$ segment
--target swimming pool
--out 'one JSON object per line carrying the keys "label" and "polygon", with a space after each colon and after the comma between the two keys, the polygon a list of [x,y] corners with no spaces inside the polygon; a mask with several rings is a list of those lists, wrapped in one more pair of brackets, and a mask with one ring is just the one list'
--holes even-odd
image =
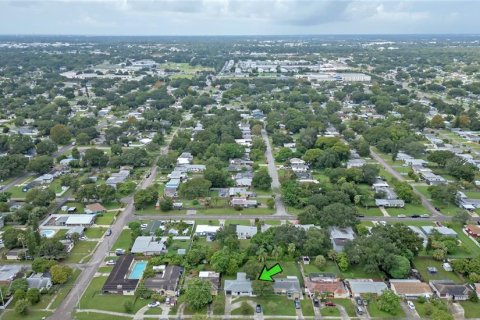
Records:
{"label": "swimming pool", "polygon": [[148,263],[147,261],[136,261],[134,264],[128,277],[128,279],[141,279]]}
{"label": "swimming pool", "polygon": [[55,235],[56,231],[55,230],[47,229],[43,229],[45,230],[41,230],[40,233],[42,237],[51,238]]}

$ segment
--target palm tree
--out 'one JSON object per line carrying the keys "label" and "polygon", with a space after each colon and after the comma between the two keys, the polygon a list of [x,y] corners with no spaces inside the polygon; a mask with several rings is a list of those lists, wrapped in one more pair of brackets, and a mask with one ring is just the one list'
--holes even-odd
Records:
{"label": "palm tree", "polygon": [[288,246],[287,250],[289,254],[293,257],[294,254],[296,250],[295,244],[294,243],[290,243]]}
{"label": "palm tree", "polygon": [[259,262],[265,263],[266,259],[268,255],[267,251],[262,247],[257,250],[256,254]]}
{"label": "palm tree", "polygon": [[275,246],[273,250],[272,251],[272,255],[275,259],[276,260],[278,261],[283,255],[284,254],[283,249],[281,246]]}

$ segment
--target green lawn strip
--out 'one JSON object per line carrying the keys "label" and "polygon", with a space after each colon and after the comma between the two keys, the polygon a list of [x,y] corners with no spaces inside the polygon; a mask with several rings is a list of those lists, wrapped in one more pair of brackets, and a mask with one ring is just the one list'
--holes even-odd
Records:
{"label": "green lawn strip", "polygon": [[145,315],[161,315],[163,311],[161,308],[157,307],[152,307],[154,308],[149,308],[145,313]]}
{"label": "green lawn strip", "polygon": [[314,262],[312,260],[310,264],[303,266],[306,276],[311,273],[323,273],[321,272],[337,274],[339,273],[336,263],[328,259],[324,267],[320,269],[312,263]]}
{"label": "green lawn strip", "polygon": [[383,216],[383,214],[379,208],[375,207],[373,208],[357,207],[358,213],[358,214],[366,216]]}
{"label": "green lawn strip", "polygon": [[335,307],[324,307],[320,309],[320,312],[322,316],[327,316],[338,317],[341,315],[339,310]]}
{"label": "green lawn strip", "polygon": [[335,298],[337,299],[331,299],[329,300],[335,303],[335,304],[340,305],[344,307],[349,317],[355,317],[356,315],[355,307],[351,300],[349,299],[341,299]]}
{"label": "green lawn strip", "polygon": [[119,213],[116,212],[108,212],[101,214],[102,215],[96,217],[95,224],[100,225],[111,225],[114,221],[115,216]]}
{"label": "green lawn strip", "polygon": [[405,314],[403,310],[399,307],[395,314],[393,314],[387,313],[379,309],[378,305],[376,300],[371,300],[367,307],[369,313],[372,318],[391,319],[405,319]]}
{"label": "green lawn strip", "polygon": [[462,251],[464,252],[459,252],[451,256],[454,257],[463,257],[478,256],[480,249],[480,247],[475,244],[463,231],[461,226],[457,225],[452,225],[451,228],[455,230],[458,234],[458,238],[462,243],[465,247],[467,249]]}
{"label": "green lawn strip", "polygon": [[253,307],[251,305],[247,304],[248,308],[247,309],[246,307],[244,311],[242,307],[241,307],[243,303],[244,302],[242,302],[239,307],[231,311],[231,314],[234,315],[253,315],[255,311]]}
{"label": "green lawn strip", "polygon": [[15,186],[7,190],[9,191],[7,192],[11,193],[11,198],[16,199],[25,199],[26,196],[26,192],[23,192],[22,187],[19,187]]}
{"label": "green lawn strip", "polygon": [[345,279],[366,278],[379,279],[383,279],[384,275],[380,272],[376,273],[371,273],[365,272],[362,268],[362,266],[356,265],[350,265],[347,271],[341,273],[341,278]]}
{"label": "green lawn strip", "polygon": [[110,273],[112,271],[113,267],[111,266],[102,266],[104,267],[99,267],[97,271],[97,272],[102,273]]}
{"label": "green lawn strip", "polygon": [[212,303],[212,310],[214,315],[223,315],[225,311],[225,295],[223,294],[218,294],[214,299]]}
{"label": "green lawn strip", "polygon": [[20,320],[18,319],[27,320],[38,320],[49,316],[53,313],[48,311],[33,310],[29,310],[27,314],[25,315],[21,315],[17,314],[14,310],[5,310],[2,317],[3,320]]}
{"label": "green lawn strip", "polygon": [[313,307],[313,303],[312,303],[311,299],[305,298],[307,299],[299,300],[301,301],[301,305],[303,316],[313,316],[315,315]]}
{"label": "green lawn strip", "polygon": [[102,204],[107,210],[118,209],[122,207],[122,203],[114,202],[110,202],[112,203],[104,203]]}
{"label": "green lawn strip", "polygon": [[480,303],[478,302],[464,301],[460,301],[462,302],[459,302],[463,308],[465,312],[465,318],[480,318]]}
{"label": "green lawn strip", "polygon": [[[460,276],[453,272],[445,271],[442,266],[442,262],[434,260],[429,257],[415,257],[414,260],[414,265],[415,267],[421,275],[424,281],[427,282],[431,280],[443,280],[448,279],[453,281],[456,283],[464,283],[463,279]],[[429,267],[437,267],[437,273],[433,274],[429,273],[427,269]]]}
{"label": "green lawn strip", "polygon": [[240,210],[235,210],[234,208],[228,207],[226,208],[217,208],[205,209],[201,209],[197,211],[197,214],[212,215],[270,215],[274,213],[274,209],[264,208],[248,208]]}
{"label": "green lawn strip", "polygon": [[133,313],[137,312],[141,308],[150,302],[147,300],[137,299],[133,296],[110,294],[103,294],[101,291],[104,284],[107,278],[105,275],[100,277],[94,277],[81,298],[79,308],[82,309],[94,309],[117,312],[125,313],[124,303],[127,301],[134,303],[133,308]]}
{"label": "green lawn strip", "polygon": [[[67,263],[79,263],[83,258],[92,253],[93,253],[95,247],[97,243],[96,241],[80,241],[78,242],[77,242],[65,261]],[[83,262],[88,262],[88,258],[82,261]]]}
{"label": "green lawn strip", "polygon": [[90,239],[98,239],[102,237],[106,230],[106,228],[104,227],[101,227],[97,228],[88,228],[85,232],[85,236]]}
{"label": "green lawn strip", "polygon": [[104,314],[100,313],[86,312],[77,312],[76,311],[74,320],[118,320],[116,319],[121,320],[132,319],[133,317],[113,315]]}
{"label": "green lawn strip", "polygon": [[386,208],[387,212],[392,216],[397,216],[402,214],[408,216],[414,215],[430,214],[430,212],[420,204],[416,205],[408,203],[406,203],[404,208]]}
{"label": "green lawn strip", "polygon": [[77,208],[76,214],[77,213],[84,213],[84,209],[85,207],[83,203],[77,202],[68,202],[64,205],[68,207],[73,207]]}
{"label": "green lawn strip", "polygon": [[295,311],[294,303],[292,300],[288,300],[286,296],[272,295],[266,296],[253,298],[249,298],[256,302],[256,303],[261,305],[264,315],[278,315],[295,316],[296,312]]}
{"label": "green lawn strip", "polygon": [[119,237],[116,242],[112,248],[113,250],[118,249],[130,250],[131,244],[132,246],[132,241],[131,230],[127,229],[123,229]]}
{"label": "green lawn strip", "polygon": [[188,241],[174,240],[170,246],[168,248],[168,252],[171,253],[176,253],[178,249],[184,249],[188,250],[190,247],[190,241]]}
{"label": "green lawn strip", "polygon": [[61,285],[57,292],[57,294],[51,306],[52,309],[56,309],[64,299],[70,291],[81,272],[81,270],[77,269],[75,269],[72,276],[65,284]]}

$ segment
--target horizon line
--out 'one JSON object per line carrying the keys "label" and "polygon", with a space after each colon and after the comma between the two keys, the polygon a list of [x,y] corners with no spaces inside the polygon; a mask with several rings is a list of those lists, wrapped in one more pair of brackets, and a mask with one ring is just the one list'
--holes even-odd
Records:
{"label": "horizon line", "polygon": [[480,33],[336,33],[314,34],[177,34],[179,35],[171,34],[159,34],[155,35],[143,34],[77,34],[74,33],[70,34],[52,34],[46,33],[42,34],[22,33],[15,34],[13,33],[0,33],[0,37],[10,36],[11,37],[21,37],[25,36],[36,37],[43,37],[47,36],[60,37],[64,36],[69,37],[77,36],[84,37],[253,37],[257,36],[262,37],[294,37],[317,36],[414,36],[480,36]]}

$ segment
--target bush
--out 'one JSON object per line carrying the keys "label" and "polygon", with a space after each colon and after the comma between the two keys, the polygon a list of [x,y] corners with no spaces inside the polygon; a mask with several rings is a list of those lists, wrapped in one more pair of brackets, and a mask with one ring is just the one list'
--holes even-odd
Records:
{"label": "bush", "polygon": [[132,313],[133,311],[133,302],[129,300],[124,302],[124,308],[127,313]]}
{"label": "bush", "polygon": [[20,315],[26,315],[28,312],[28,307],[29,303],[28,300],[24,299],[20,299],[22,300],[18,300],[15,304],[15,312]]}
{"label": "bush", "polygon": [[41,295],[40,297],[40,292],[39,290],[35,288],[32,288],[27,291],[26,297],[28,300],[32,305],[36,304],[40,301]]}

